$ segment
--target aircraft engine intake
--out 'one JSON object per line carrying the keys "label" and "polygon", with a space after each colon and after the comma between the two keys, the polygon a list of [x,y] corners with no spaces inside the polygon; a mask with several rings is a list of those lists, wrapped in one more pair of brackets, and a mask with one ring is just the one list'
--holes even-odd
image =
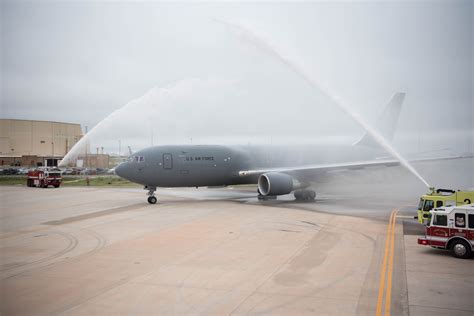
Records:
{"label": "aircraft engine intake", "polygon": [[287,174],[281,173],[277,173],[274,172],[270,173],[266,173],[259,176],[258,181],[258,188],[261,195],[267,196],[271,196],[289,194],[294,190],[299,188],[300,184],[294,178]]}

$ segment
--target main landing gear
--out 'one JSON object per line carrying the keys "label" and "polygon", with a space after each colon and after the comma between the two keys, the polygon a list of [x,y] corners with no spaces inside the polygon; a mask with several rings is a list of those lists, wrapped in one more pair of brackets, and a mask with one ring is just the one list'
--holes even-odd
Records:
{"label": "main landing gear", "polygon": [[[303,201],[307,202],[314,201],[316,197],[316,192],[312,190],[296,190],[298,191],[294,191],[294,194],[296,201]],[[268,195],[266,196],[261,194],[259,190],[257,190],[258,194],[258,200],[272,200],[277,199],[277,195],[271,195],[273,196]]]}
{"label": "main landing gear", "polygon": [[276,200],[277,198],[277,196],[275,195],[269,196],[271,195],[262,195],[259,189],[257,189],[258,197],[257,195],[258,200]]}
{"label": "main landing gear", "polygon": [[155,196],[156,187],[149,187],[145,186],[145,189],[148,189],[148,194],[147,192],[148,198],[147,200],[149,204],[156,204],[157,202],[157,198]]}
{"label": "main landing gear", "polygon": [[316,192],[311,190],[299,190],[294,192],[295,199],[298,201],[314,201],[316,197]]}

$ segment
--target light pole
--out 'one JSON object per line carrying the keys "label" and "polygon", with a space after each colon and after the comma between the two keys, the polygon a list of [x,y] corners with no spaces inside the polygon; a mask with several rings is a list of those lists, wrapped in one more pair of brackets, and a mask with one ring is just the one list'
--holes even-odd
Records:
{"label": "light pole", "polygon": [[54,164],[54,141],[51,142],[52,146],[52,154],[51,165],[53,168]]}

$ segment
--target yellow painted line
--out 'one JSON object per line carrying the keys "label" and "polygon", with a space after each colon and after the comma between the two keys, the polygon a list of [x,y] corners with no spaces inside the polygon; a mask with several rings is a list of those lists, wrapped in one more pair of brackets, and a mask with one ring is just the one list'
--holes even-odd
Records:
{"label": "yellow painted line", "polygon": [[385,293],[385,315],[390,316],[391,298],[392,281],[393,271],[394,252],[395,238],[395,228],[397,217],[398,209],[392,211],[389,222],[387,226],[386,241],[385,239],[384,257],[382,265],[380,274],[380,278],[377,301],[376,312],[376,316],[381,316],[384,299],[384,291]]}
{"label": "yellow painted line", "polygon": [[394,211],[394,218],[395,218],[392,224],[392,231],[391,229],[392,236],[390,246],[390,254],[388,270],[387,283],[386,295],[384,296],[386,297],[385,302],[385,316],[390,316],[391,300],[392,283],[393,269],[394,254],[395,234],[396,216],[399,210]]}
{"label": "yellow painted line", "polygon": [[377,316],[381,316],[382,312],[383,297],[385,286],[385,278],[387,266],[388,257],[388,253],[391,235],[390,233],[391,231],[392,222],[394,217],[394,213],[392,212],[390,216],[389,224],[388,225],[385,243],[385,248],[383,261],[381,269],[379,286],[376,313]]}

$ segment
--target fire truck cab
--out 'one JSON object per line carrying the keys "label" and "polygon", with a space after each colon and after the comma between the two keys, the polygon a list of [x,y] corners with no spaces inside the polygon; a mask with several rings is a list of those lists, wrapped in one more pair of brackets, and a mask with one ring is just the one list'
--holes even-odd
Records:
{"label": "fire truck cab", "polygon": [[457,206],[474,203],[474,191],[470,191],[458,190],[458,191],[446,189],[440,189],[430,188],[431,192],[427,194],[421,196],[418,208],[418,212],[417,216],[419,223],[423,224],[428,218],[431,210],[435,208],[439,208],[445,206]]}
{"label": "fire truck cab", "polygon": [[54,168],[43,167],[28,171],[27,179],[27,187],[38,187],[47,188],[50,184],[56,188],[60,186],[62,180],[61,173],[60,169]]}
{"label": "fire truck cab", "polygon": [[437,248],[450,250],[453,256],[460,258],[469,258],[474,250],[474,204],[469,205],[445,207],[433,209],[430,213],[429,219],[425,228],[425,236],[418,238],[418,244],[431,246]]}

